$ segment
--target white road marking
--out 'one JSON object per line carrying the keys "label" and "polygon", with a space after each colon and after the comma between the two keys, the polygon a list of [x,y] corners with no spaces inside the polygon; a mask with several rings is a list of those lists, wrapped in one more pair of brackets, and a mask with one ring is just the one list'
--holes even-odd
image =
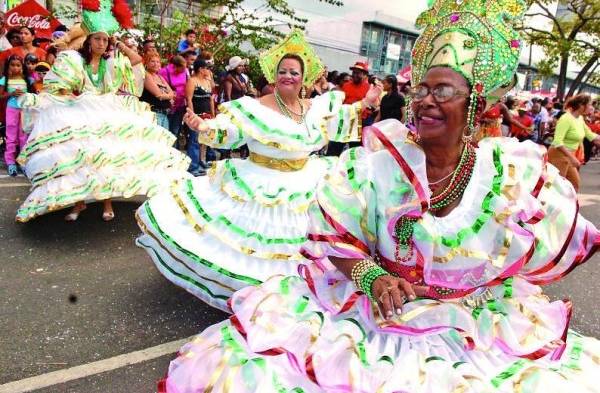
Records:
{"label": "white road marking", "polygon": [[0,184],[0,188],[4,188],[17,187],[31,186],[31,183],[3,183],[5,184]]}
{"label": "white road marking", "polygon": [[90,363],[48,373],[0,385],[0,393],[23,393],[63,383],[120,368],[158,358],[162,356],[177,352],[183,344],[192,340],[193,337],[170,342],[149,348]]}

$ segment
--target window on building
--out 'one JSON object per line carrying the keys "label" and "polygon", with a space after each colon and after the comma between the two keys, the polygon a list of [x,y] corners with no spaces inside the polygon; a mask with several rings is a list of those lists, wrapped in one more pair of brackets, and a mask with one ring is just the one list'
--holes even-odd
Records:
{"label": "window on building", "polygon": [[410,64],[411,51],[416,38],[416,34],[411,34],[385,26],[367,22],[363,24],[363,29],[361,39],[360,54],[368,59],[372,72],[381,76],[389,74],[394,74],[400,69]]}

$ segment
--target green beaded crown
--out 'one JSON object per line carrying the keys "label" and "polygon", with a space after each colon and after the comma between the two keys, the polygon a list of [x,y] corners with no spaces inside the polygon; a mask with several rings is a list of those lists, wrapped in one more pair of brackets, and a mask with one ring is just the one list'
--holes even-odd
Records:
{"label": "green beaded crown", "polygon": [[429,69],[436,66],[445,66],[451,68],[465,77],[472,87],[471,104],[469,111],[469,126],[473,126],[477,97],[485,97],[489,105],[497,101],[514,86],[516,69],[518,65],[522,42],[518,33],[513,26],[523,15],[527,8],[523,0],[436,0],[430,8],[418,17],[416,26],[425,29],[416,42],[412,54],[412,86],[420,83]]}
{"label": "green beaded crown", "polygon": [[259,62],[262,72],[269,83],[274,83],[276,78],[277,68],[284,55],[289,54],[294,54],[302,58],[304,65],[304,69],[303,82],[304,86],[312,86],[322,73],[324,69],[324,66],[312,47],[306,40],[302,30],[294,29],[290,34],[279,43],[260,55]]}
{"label": "green beaded crown", "polygon": [[110,36],[117,32],[122,28],[129,28],[133,27],[132,17],[131,12],[125,0],[82,0],[82,26],[88,34],[103,32]]}

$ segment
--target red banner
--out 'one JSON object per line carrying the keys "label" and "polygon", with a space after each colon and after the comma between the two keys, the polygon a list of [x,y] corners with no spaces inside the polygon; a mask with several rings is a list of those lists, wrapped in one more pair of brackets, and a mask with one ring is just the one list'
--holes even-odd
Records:
{"label": "red banner", "polygon": [[23,26],[27,26],[33,28],[38,38],[50,38],[55,28],[61,24],[60,21],[50,16],[50,12],[45,8],[34,0],[28,0],[6,12],[5,19],[7,28],[9,29],[14,27]]}

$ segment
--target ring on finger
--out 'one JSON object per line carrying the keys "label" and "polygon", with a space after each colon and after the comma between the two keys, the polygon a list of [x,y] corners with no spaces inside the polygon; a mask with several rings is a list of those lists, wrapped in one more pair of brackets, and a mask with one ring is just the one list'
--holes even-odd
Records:
{"label": "ring on finger", "polygon": [[387,292],[383,292],[378,298],[378,299],[381,303],[383,301],[383,297],[389,294]]}

